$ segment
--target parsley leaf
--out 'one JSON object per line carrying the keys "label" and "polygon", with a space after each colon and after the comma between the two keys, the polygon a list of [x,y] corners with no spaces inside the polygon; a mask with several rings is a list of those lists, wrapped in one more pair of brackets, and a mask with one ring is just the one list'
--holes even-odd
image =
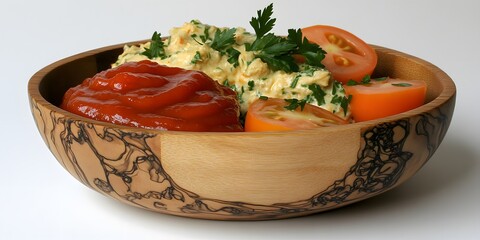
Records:
{"label": "parsley leaf", "polygon": [[251,91],[253,90],[255,86],[255,82],[253,80],[249,80],[251,81],[248,81],[248,90]]}
{"label": "parsley leaf", "polygon": [[236,85],[234,84],[230,84],[227,78],[223,83],[224,86],[228,87],[236,92],[237,90]]}
{"label": "parsley leaf", "polygon": [[364,76],[360,82],[358,82],[354,80],[350,79],[351,80],[347,81],[346,85],[349,86],[362,85],[366,85],[370,84],[372,80],[375,81],[379,82],[380,81],[384,81],[388,79],[388,77],[372,78],[371,77],[371,76],[367,74],[367,75]]}
{"label": "parsley leaf", "polygon": [[227,60],[227,61],[235,67],[237,67],[239,64],[238,60],[240,53],[240,52],[232,47],[230,47],[225,51],[229,57]]}
{"label": "parsley leaf", "polygon": [[231,29],[226,29],[222,30],[218,29],[215,32],[214,38],[210,44],[210,47],[220,52],[220,54],[229,56],[228,60],[226,60],[234,66],[234,67],[238,66],[238,58],[240,54],[240,52],[232,47],[235,43],[235,36],[236,28],[229,28]]}
{"label": "parsley leaf", "polygon": [[345,94],[345,91],[341,83],[337,81],[335,81],[333,82],[332,95],[336,95],[337,93],[337,92]]}
{"label": "parsley leaf", "polygon": [[255,41],[251,44],[246,44],[246,50],[255,52],[255,57],[260,59],[267,64],[273,71],[282,70],[288,73],[299,71],[299,67],[292,55],[298,54],[304,56],[306,60],[306,64],[324,68],[324,65],[320,63],[324,59],[326,52],[317,45],[318,44],[311,43],[305,38],[302,35],[301,29],[296,30],[290,29],[287,38],[277,36],[270,32],[275,24],[276,19],[271,17],[273,13],[273,4],[271,4],[262,11],[261,10],[257,11],[257,18],[253,17],[250,23],[254,30],[256,35]]}
{"label": "parsley leaf", "polygon": [[341,97],[337,95],[336,95],[332,98],[331,103],[336,104],[340,104],[340,106],[343,110],[344,112],[345,117],[346,115],[348,110],[348,106],[351,101],[352,95],[350,95],[347,97]]}
{"label": "parsley leaf", "polygon": [[349,86],[354,86],[359,84],[355,81],[351,79],[347,81],[346,85]]}
{"label": "parsley leaf", "polygon": [[161,58],[165,58],[167,57],[165,53],[164,46],[164,44],[161,37],[161,34],[160,34],[155,31],[151,39],[150,48],[146,48],[144,52],[142,52],[142,55],[144,55],[151,59],[160,57]]}
{"label": "parsley leaf", "polygon": [[[203,35],[192,34],[191,36],[193,40],[199,44],[200,45],[202,45],[208,41],[206,40],[211,40],[209,33],[210,26],[209,25],[205,25]],[[200,38],[200,42],[198,39],[196,38]]]}
{"label": "parsley leaf", "polygon": [[284,99],[289,105],[283,107],[288,110],[293,111],[299,107],[301,108],[301,110],[302,112],[307,102],[306,99],[300,100],[293,98],[295,99]]}
{"label": "parsley leaf", "polygon": [[286,41],[282,38],[275,36],[273,34],[269,34],[262,38],[262,40],[268,37],[275,40],[269,40],[268,43],[270,44],[265,45],[263,49],[261,50],[265,53],[266,53],[278,56],[285,55],[291,53],[296,47],[296,45],[288,42]]}
{"label": "parsley leaf", "polygon": [[408,83],[392,83],[393,86],[402,87],[409,87],[413,85],[409,83]]}
{"label": "parsley leaf", "polygon": [[257,35],[257,39],[251,44],[246,44],[246,51],[256,51],[255,57],[260,58],[264,62],[268,64],[271,69],[275,70],[283,70],[286,72],[291,72],[298,71],[299,68],[294,59],[290,54],[291,51],[295,49],[296,46],[283,38],[275,36],[272,32],[260,38],[259,39]]}
{"label": "parsley leaf", "polygon": [[380,78],[375,78],[371,80],[378,81],[384,81],[388,79],[388,77],[378,77]]}
{"label": "parsley leaf", "polygon": [[368,74],[364,76],[361,81],[362,82],[360,83],[365,85],[370,83],[371,79],[370,74],[369,76]]}
{"label": "parsley leaf", "polygon": [[270,5],[263,9],[263,11],[259,10],[257,12],[257,17],[259,18],[252,17],[250,24],[254,29],[257,38],[261,38],[262,37],[267,33],[272,30],[276,20],[275,18],[271,19],[271,17],[273,13],[273,3],[270,4]]}
{"label": "parsley leaf", "polygon": [[210,26],[206,25],[208,26],[205,26],[204,31],[204,35],[199,36],[204,44],[207,40],[211,39],[210,38],[209,32]]}
{"label": "parsley leaf", "polygon": [[287,42],[285,39],[274,35],[273,33],[270,33],[260,38],[257,37],[257,38],[251,45],[247,43],[246,46],[246,50],[249,51],[261,51],[265,52],[269,54],[278,55],[288,54],[291,51],[295,49],[296,45],[292,43]]}
{"label": "parsley leaf", "polygon": [[293,57],[288,55],[281,56],[277,56],[269,54],[263,53],[261,53],[256,55],[256,56],[269,65],[270,68],[275,71],[280,70],[282,70],[289,73],[298,71],[299,67],[298,66],[294,61]]}
{"label": "parsley leaf", "polygon": [[304,65],[303,67],[304,69],[302,70],[303,74],[309,77],[312,77],[314,75],[315,71],[318,71],[319,69],[319,68],[312,66],[308,65]]}
{"label": "parsley leaf", "polygon": [[296,75],[294,79],[293,78],[291,85],[290,83],[290,88],[295,88],[298,83],[298,81],[301,76],[299,73],[298,75]]}
{"label": "parsley leaf", "polygon": [[263,95],[259,97],[259,99],[264,100],[268,100],[268,97],[267,96],[263,96]]}
{"label": "parsley leaf", "polygon": [[303,37],[301,29],[289,29],[287,38],[289,41],[297,46],[297,48],[294,52],[294,54],[299,54],[305,57],[307,64],[323,68],[325,67],[321,62],[325,57],[326,52],[318,45],[310,42],[307,38]]}
{"label": "parsley leaf", "polygon": [[240,90],[242,91],[238,92],[237,93],[237,98],[240,104],[244,103],[243,95],[245,92],[244,86],[242,86]]}
{"label": "parsley leaf", "polygon": [[200,61],[202,61],[201,55],[199,51],[196,51],[196,52],[192,60],[191,59],[191,64],[195,64]]}
{"label": "parsley leaf", "polygon": [[319,106],[325,104],[325,99],[323,98],[327,95],[326,94],[322,89],[320,85],[314,83],[308,86],[308,89],[312,91],[312,95],[315,99],[317,102],[317,103]]}
{"label": "parsley leaf", "polygon": [[222,53],[225,53],[225,50],[235,43],[235,33],[236,29],[235,28],[231,28],[229,29],[225,29],[223,30],[217,29],[215,33],[214,38],[211,43],[210,46],[214,49]]}

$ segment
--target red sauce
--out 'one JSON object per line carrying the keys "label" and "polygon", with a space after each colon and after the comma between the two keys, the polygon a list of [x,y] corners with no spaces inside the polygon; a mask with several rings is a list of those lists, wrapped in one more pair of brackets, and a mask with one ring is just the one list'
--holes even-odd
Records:
{"label": "red sauce", "polygon": [[242,125],[239,120],[239,108],[235,92],[229,88],[221,85],[202,72],[164,66],[147,60],[146,61],[126,63],[118,67],[101,72],[91,78],[86,79],[83,83],[70,89],[65,93],[61,108],[76,114],[97,120],[116,124],[153,129],[188,131],[243,131]]}

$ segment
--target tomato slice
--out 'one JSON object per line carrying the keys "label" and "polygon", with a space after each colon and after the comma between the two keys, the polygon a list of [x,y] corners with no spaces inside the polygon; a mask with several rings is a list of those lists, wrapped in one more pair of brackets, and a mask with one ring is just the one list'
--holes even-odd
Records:
{"label": "tomato slice", "polygon": [[265,99],[259,99],[252,103],[248,109],[245,121],[245,131],[253,132],[270,131],[284,131],[316,128],[337,125],[346,124],[349,122],[336,115],[322,108],[306,103],[302,111],[300,107],[294,110],[289,110],[284,107],[290,105],[284,99],[272,98]]}
{"label": "tomato slice", "polygon": [[405,80],[389,78],[380,81],[376,80],[371,80],[369,84],[362,84],[351,86],[345,85],[344,87],[346,94],[352,96],[350,104],[353,119],[357,122],[370,120],[390,116],[416,108],[424,104],[426,95],[426,84],[424,81],[416,80]]}
{"label": "tomato slice", "polygon": [[329,71],[331,72],[334,79],[343,83],[353,80],[359,82],[367,75],[371,75],[377,63],[377,56],[375,50],[362,40],[353,34],[342,29],[331,26],[321,25],[307,27],[302,29],[303,36],[307,38],[308,40],[317,44],[324,49],[327,53],[324,60],[322,62]]}

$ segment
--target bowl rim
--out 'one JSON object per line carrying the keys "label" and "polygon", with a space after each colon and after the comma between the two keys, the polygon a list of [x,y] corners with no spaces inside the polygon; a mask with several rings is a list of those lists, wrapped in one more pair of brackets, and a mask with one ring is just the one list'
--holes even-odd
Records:
{"label": "bowl rim", "polygon": [[46,100],[42,95],[39,88],[40,84],[46,75],[55,69],[67,63],[107,51],[122,48],[126,45],[141,44],[149,40],[139,40],[106,46],[75,54],[56,61],[42,68],[32,75],[28,82],[27,87],[30,106],[34,102],[52,111],[74,120],[112,128],[121,128],[133,132],[138,131],[156,134],[162,134],[189,135],[193,134],[212,135],[266,135],[300,134],[311,133],[311,134],[324,133],[352,128],[366,128],[387,122],[397,121],[397,120],[409,118],[422,113],[431,111],[445,103],[456,95],[456,87],[454,81],[441,69],[428,61],[412,55],[388,48],[376,45],[370,44],[377,52],[380,51],[386,54],[393,55],[408,59],[413,62],[425,66],[438,79],[442,89],[439,95],[430,101],[417,108],[394,115],[382,118],[336,126],[303,130],[262,132],[199,132],[151,129],[121,125],[100,121],[77,115],[62,109]]}

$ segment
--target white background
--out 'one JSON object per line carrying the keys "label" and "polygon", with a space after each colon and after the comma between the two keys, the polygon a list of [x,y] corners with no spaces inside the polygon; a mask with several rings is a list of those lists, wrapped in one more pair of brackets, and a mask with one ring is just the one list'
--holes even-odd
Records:
{"label": "white background", "polygon": [[196,220],[159,214],[127,206],[105,197],[83,186],[66,172],[56,161],[43,143],[30,114],[27,98],[27,82],[36,71],[53,62],[74,54],[108,45],[149,38],[155,30],[167,35],[169,29],[195,18],[212,25],[250,28],[248,22],[258,9],[264,8],[270,1],[159,1],[154,0],[116,1],[85,0],[81,1],[44,0],[40,1],[0,0],[0,151],[0,239],[291,239],[480,239],[480,134],[479,126],[480,52],[480,2],[475,0],[440,1],[436,0],[360,1],[354,0],[332,1],[278,1],[274,3],[274,15],[277,19],[276,33],[285,34],[288,28],[298,28],[316,24],[334,25],[348,30],[370,43],[396,49],[424,59],[440,67],[456,81],[458,94],[454,117],[444,141],[431,160],[410,180],[396,189],[374,198],[333,211],[294,219],[257,222],[231,222]]}

